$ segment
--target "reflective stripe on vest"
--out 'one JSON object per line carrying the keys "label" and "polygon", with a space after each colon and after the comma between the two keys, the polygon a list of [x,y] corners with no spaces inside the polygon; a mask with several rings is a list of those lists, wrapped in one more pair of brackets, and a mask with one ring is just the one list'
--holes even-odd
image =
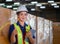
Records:
{"label": "reflective stripe on vest", "polygon": [[[17,31],[18,35],[18,44],[23,44],[23,38],[21,28],[15,23],[14,25]],[[28,26],[30,25],[26,26],[26,32],[29,32],[30,30],[30,26]],[[25,41],[25,44],[29,44],[29,43]]]}

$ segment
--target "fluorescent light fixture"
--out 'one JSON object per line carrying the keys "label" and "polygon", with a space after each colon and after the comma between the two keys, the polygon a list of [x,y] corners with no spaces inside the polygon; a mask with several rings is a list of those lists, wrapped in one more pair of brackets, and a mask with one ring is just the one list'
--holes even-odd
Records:
{"label": "fluorescent light fixture", "polygon": [[54,1],[48,1],[48,3],[54,3]]}
{"label": "fluorescent light fixture", "polygon": [[55,6],[53,7],[55,8],[59,8],[59,6],[57,5]]}
{"label": "fluorescent light fixture", "polygon": [[0,7],[1,6],[5,5],[5,3],[0,3]]}
{"label": "fluorescent light fixture", "polygon": [[19,2],[15,2],[14,5],[20,5],[20,3]]}
{"label": "fluorescent light fixture", "polygon": [[27,5],[33,5],[35,4],[30,4],[30,3]]}
{"label": "fluorescent light fixture", "polygon": [[41,3],[37,3],[36,6],[42,6],[42,4]]}
{"label": "fluorescent light fixture", "polygon": [[33,2],[30,3],[32,4],[37,4],[39,2],[35,1]]}
{"label": "fluorescent light fixture", "polygon": [[8,5],[10,6],[5,6],[8,8],[12,8],[12,5]]}
{"label": "fluorescent light fixture", "polygon": [[31,11],[35,11],[35,8],[32,8]]}
{"label": "fluorescent light fixture", "polygon": [[41,9],[45,9],[47,7],[44,6],[40,6]]}
{"label": "fluorescent light fixture", "polygon": [[57,5],[57,3],[53,3],[53,4],[50,5],[53,6]]}
{"label": "fluorescent light fixture", "polygon": [[13,1],[11,0],[5,0],[8,2],[9,1]]}
{"label": "fluorescent light fixture", "polygon": [[17,10],[17,8],[13,8],[13,10]]}

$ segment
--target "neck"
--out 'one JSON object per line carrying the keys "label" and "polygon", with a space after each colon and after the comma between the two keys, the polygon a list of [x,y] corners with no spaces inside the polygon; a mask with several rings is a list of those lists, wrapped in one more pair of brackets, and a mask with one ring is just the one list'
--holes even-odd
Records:
{"label": "neck", "polygon": [[20,25],[24,26],[24,22],[23,21],[19,21]]}

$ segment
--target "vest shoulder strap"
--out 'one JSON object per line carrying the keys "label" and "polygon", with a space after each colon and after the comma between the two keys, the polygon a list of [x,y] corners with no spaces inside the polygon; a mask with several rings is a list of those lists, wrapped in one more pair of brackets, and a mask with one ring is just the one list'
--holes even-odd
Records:
{"label": "vest shoulder strap", "polygon": [[26,28],[26,32],[29,32],[30,30],[30,25],[29,25],[24,28]]}
{"label": "vest shoulder strap", "polygon": [[[18,33],[18,44],[23,44],[23,41],[22,32],[19,26],[15,23],[14,24],[14,25]],[[30,30],[30,26],[28,26],[30,25],[26,26],[26,32],[29,32]],[[25,41],[25,44],[29,44],[29,42]]]}
{"label": "vest shoulder strap", "polygon": [[18,35],[18,44],[23,44],[23,39],[22,32],[19,26],[15,23],[14,25],[17,31]]}

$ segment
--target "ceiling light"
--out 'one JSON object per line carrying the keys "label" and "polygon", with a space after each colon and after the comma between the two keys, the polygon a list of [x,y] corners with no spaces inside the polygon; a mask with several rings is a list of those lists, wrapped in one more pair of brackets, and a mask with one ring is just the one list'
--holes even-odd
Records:
{"label": "ceiling light", "polygon": [[35,11],[35,8],[32,8],[31,11]]}
{"label": "ceiling light", "polygon": [[15,2],[14,5],[20,5],[20,3],[19,2]]}
{"label": "ceiling light", "polygon": [[8,2],[9,1],[13,1],[11,0],[5,0]]}
{"label": "ceiling light", "polygon": [[53,7],[55,8],[59,8],[59,6],[57,5],[55,6]]}
{"label": "ceiling light", "polygon": [[54,3],[52,4],[50,5],[53,6],[57,5],[58,4]]}
{"label": "ceiling light", "polygon": [[8,8],[12,8],[12,5],[8,5],[10,6],[5,6]]}
{"label": "ceiling light", "polygon": [[35,1],[33,2],[30,3],[32,4],[37,4],[39,2]]}
{"label": "ceiling light", "polygon": [[5,5],[5,3],[0,3],[0,7],[1,6]]}
{"label": "ceiling light", "polygon": [[45,9],[47,7],[44,6],[40,6],[41,9]]}
{"label": "ceiling light", "polygon": [[17,8],[13,8],[13,10],[17,10]]}
{"label": "ceiling light", "polygon": [[41,3],[37,3],[36,6],[42,6],[42,4]]}
{"label": "ceiling light", "polygon": [[54,3],[54,1],[48,1],[48,3]]}
{"label": "ceiling light", "polygon": [[30,4],[30,3],[27,5],[33,5],[35,4]]}

